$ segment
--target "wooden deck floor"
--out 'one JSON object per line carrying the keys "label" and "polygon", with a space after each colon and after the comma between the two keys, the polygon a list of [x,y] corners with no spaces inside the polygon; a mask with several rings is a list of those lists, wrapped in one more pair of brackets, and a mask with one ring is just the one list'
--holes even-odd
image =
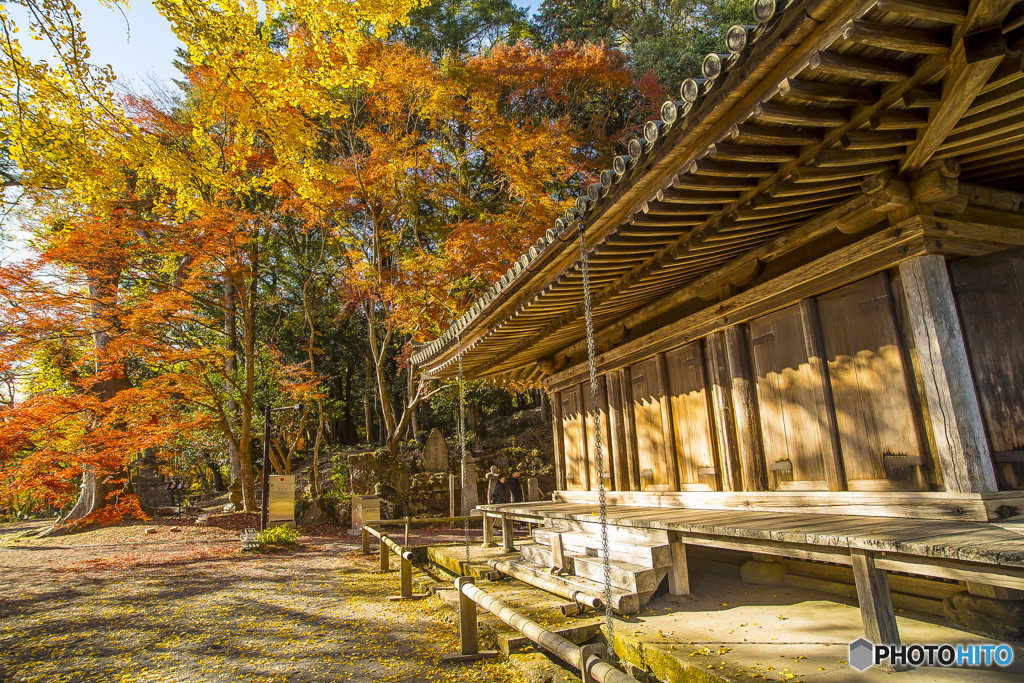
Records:
{"label": "wooden deck floor", "polygon": [[[906,559],[919,557],[921,562],[933,564],[951,561],[996,565],[1024,581],[1024,561],[1024,522],[966,522],[829,515],[632,507],[609,504],[607,511],[610,523],[616,526],[657,529],[680,532],[688,543],[729,547],[731,541],[747,550],[760,545],[770,555],[785,546],[791,549],[814,548],[811,554],[848,555],[851,548],[880,554],[894,553]],[[600,518],[598,505],[555,502],[538,502],[480,507],[490,512],[511,514],[524,519],[557,519],[595,522]]]}

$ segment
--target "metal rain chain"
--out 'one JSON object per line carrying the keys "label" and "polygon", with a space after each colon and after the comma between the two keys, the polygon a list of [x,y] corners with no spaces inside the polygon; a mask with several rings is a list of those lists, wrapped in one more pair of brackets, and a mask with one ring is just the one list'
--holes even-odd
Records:
{"label": "metal rain chain", "polygon": [[584,222],[580,221],[579,229],[580,235],[580,258],[582,275],[588,354],[589,375],[594,413],[595,461],[597,469],[599,508],[603,557],[604,595],[608,650],[608,661],[613,662],[615,658],[614,647],[614,633],[608,527],[606,491],[604,484],[604,467],[597,380],[595,356],[595,347],[586,240]]}
{"label": "metal rain chain", "polygon": [[[459,403],[458,435],[460,447],[463,477],[462,488],[462,507],[461,511],[464,518],[464,541],[465,555],[467,567],[470,561],[470,543],[469,539],[470,527],[468,505],[468,486],[465,480],[467,454],[466,453],[464,421],[464,387],[461,334],[457,331],[458,349],[458,369]],[[488,520],[484,518],[485,525]]]}

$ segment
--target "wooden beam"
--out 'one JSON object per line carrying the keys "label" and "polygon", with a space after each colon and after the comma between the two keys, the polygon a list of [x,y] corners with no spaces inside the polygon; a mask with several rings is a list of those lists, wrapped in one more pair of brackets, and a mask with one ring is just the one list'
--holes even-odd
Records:
{"label": "wooden beam", "polygon": [[620,391],[622,397],[624,434],[625,438],[625,451],[629,485],[626,490],[641,491],[635,420],[634,403],[632,392],[631,368],[625,367],[618,370]]}
{"label": "wooden beam", "polygon": [[909,28],[904,26],[891,26],[854,18],[843,27],[843,37],[849,41],[884,49],[917,54],[943,54],[949,49],[948,33],[943,32]]}
{"label": "wooden beam", "polygon": [[914,73],[912,63],[866,58],[834,53],[822,50],[812,55],[809,61],[810,68],[814,71],[830,75],[854,79],[870,81],[894,82],[899,83],[912,77]]}
{"label": "wooden beam", "polygon": [[959,0],[878,0],[879,9],[890,12],[927,20],[950,24],[958,24],[967,16],[966,3]]}
{"label": "wooden beam", "polygon": [[736,446],[742,466],[743,491],[767,491],[766,474],[755,395],[756,387],[751,367],[747,340],[746,325],[732,325],[723,330],[732,411],[736,433]]}
{"label": "wooden beam", "polygon": [[626,442],[620,374],[618,371],[613,371],[605,375],[605,381],[608,397],[608,408],[609,430],[611,437],[609,447],[612,464],[613,480],[614,489],[620,491],[629,490],[628,475],[628,466],[626,460]]}
{"label": "wooden beam", "polygon": [[[874,644],[899,645],[900,639],[887,574],[875,566],[873,553],[859,549],[851,549],[851,559],[861,615],[865,631],[865,637]],[[888,667],[900,671],[909,670],[909,663]]]}
{"label": "wooden beam", "polygon": [[944,257],[939,255],[922,255],[901,263],[900,268],[935,440],[946,490],[952,492],[989,492],[997,489],[990,452]]}
{"label": "wooden beam", "polygon": [[683,536],[677,532],[669,532],[669,539],[672,564],[668,571],[668,586],[670,595],[686,595],[691,593],[688,571],[688,565],[685,545],[683,541]]}
{"label": "wooden beam", "polygon": [[554,392],[550,396],[552,411],[552,418],[554,446],[554,454],[556,477],[556,486],[558,490],[566,490],[566,481],[565,477],[566,471],[564,444],[564,436],[561,392]]}
{"label": "wooden beam", "polygon": [[988,19],[997,24],[995,28],[983,29],[966,35],[955,45],[950,58],[951,68],[943,80],[941,102],[930,113],[928,126],[919,132],[918,141],[910,149],[900,166],[901,173],[912,172],[924,166],[939,149],[970,107],[1006,54],[1006,48],[998,24],[1013,5],[1013,0],[975,0],[972,6],[983,4],[1002,7],[1003,9],[989,13]]}
{"label": "wooden beam", "polygon": [[763,103],[754,107],[753,116],[758,121],[769,123],[800,126],[834,128],[843,126],[850,122],[844,111]]}
{"label": "wooden beam", "polygon": [[806,102],[821,103],[839,105],[867,105],[874,104],[880,97],[879,89],[868,86],[851,86],[825,82],[809,81],[793,78],[789,78],[782,81],[779,86],[780,94],[788,99]]}
{"label": "wooden beam", "polygon": [[743,476],[741,460],[734,421],[727,356],[724,332],[716,332],[705,338],[706,350],[705,359],[707,368],[709,388],[709,403],[719,459],[720,483],[724,491],[743,491]]}

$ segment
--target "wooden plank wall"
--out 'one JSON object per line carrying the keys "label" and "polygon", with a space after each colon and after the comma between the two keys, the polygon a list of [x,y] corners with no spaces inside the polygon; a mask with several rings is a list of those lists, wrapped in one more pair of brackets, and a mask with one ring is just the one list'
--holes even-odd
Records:
{"label": "wooden plank wall", "polygon": [[999,489],[1024,489],[1024,253],[1013,251],[951,263],[950,272],[954,295],[961,319],[965,342],[986,429],[989,439]]}
{"label": "wooden plank wall", "polygon": [[[898,269],[864,279],[599,376],[599,396],[607,489],[623,491],[915,491],[942,490],[942,472],[934,460],[936,434],[929,427],[926,381],[918,365],[911,319]],[[1024,489],[1024,321],[1024,251],[965,260],[951,264],[950,273],[1001,490]],[[556,416],[556,455],[563,460],[569,490],[597,489],[590,384],[572,386],[553,396],[561,414]]]}

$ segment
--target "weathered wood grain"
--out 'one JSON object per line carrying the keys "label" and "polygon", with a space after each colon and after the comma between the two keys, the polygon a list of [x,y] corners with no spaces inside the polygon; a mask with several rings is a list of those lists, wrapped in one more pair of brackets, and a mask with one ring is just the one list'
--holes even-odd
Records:
{"label": "weathered wood grain", "polygon": [[[873,643],[895,645],[900,644],[900,638],[886,572],[876,567],[874,554],[859,549],[851,550],[851,560],[857,591],[860,611],[864,625],[866,638]],[[887,667],[898,671],[909,670],[909,664],[905,663]]]}
{"label": "weathered wood grain", "polygon": [[936,442],[937,455],[942,467],[946,490],[953,492],[989,492],[997,489],[986,436],[944,258],[935,254],[913,258],[900,264],[900,268],[922,373]]}

